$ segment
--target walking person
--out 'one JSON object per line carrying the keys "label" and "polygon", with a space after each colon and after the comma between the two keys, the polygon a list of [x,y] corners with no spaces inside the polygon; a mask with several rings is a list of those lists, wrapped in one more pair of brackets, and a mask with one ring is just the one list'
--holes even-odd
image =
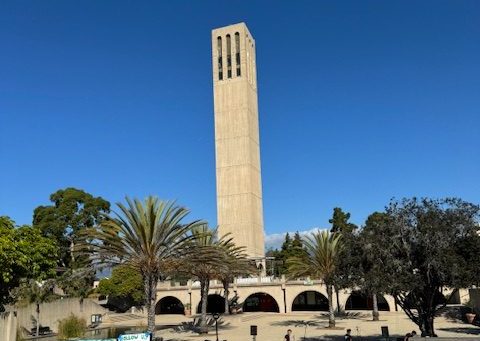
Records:
{"label": "walking person", "polygon": [[289,329],[288,328],[287,333],[284,338],[284,341],[295,341],[295,337],[292,335],[292,331],[293,330]]}

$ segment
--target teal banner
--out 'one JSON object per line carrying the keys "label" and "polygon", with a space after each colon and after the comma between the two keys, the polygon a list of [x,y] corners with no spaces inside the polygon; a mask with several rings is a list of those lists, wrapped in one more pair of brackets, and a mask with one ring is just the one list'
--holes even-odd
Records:
{"label": "teal banner", "polygon": [[127,334],[121,335],[118,337],[118,341],[150,341],[151,339],[151,334],[149,333],[139,333],[137,334]]}

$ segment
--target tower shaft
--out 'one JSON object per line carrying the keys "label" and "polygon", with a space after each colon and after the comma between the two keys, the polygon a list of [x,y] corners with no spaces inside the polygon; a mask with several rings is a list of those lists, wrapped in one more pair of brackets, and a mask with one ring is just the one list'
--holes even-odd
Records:
{"label": "tower shaft", "polygon": [[213,82],[214,96],[216,166],[217,212],[218,227],[220,235],[230,233],[234,239],[236,245],[246,247],[247,254],[251,257],[264,257],[264,237],[259,135],[257,88],[255,54],[255,41],[244,23],[241,23],[212,30]]}

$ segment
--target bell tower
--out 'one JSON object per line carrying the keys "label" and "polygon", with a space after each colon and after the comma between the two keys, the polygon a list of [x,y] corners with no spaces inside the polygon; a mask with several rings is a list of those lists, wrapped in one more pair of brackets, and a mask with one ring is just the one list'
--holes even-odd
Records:
{"label": "bell tower", "polygon": [[212,30],[212,51],[215,133],[217,212],[217,219],[220,236],[230,232],[237,246],[245,246],[247,254],[253,258],[261,258],[265,257],[261,173],[259,139],[257,87],[255,52],[255,40],[244,23],[240,23]]}

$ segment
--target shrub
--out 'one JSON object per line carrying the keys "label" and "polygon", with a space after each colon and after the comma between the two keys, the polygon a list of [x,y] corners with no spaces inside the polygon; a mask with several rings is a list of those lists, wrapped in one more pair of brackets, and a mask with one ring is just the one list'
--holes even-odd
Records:
{"label": "shrub", "polygon": [[66,318],[59,321],[58,336],[59,340],[65,340],[69,338],[79,337],[83,336],[87,327],[85,319],[78,317],[72,313],[70,316]]}

